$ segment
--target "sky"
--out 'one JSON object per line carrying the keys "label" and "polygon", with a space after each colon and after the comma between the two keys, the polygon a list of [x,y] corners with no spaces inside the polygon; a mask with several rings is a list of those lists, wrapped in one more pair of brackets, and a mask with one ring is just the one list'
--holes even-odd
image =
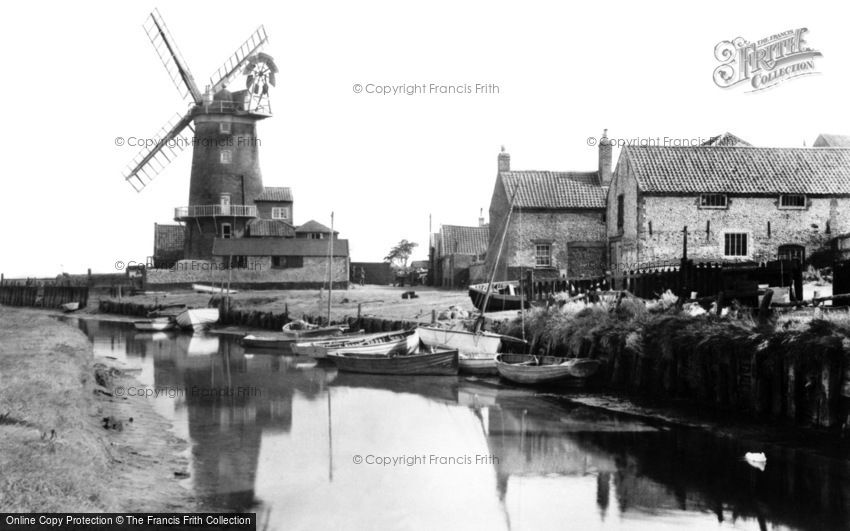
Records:
{"label": "sky", "polygon": [[[349,239],[352,261],[380,261],[401,238],[419,243],[413,259],[427,258],[428,233],[443,224],[477,225],[480,208],[487,214],[501,145],[512,155],[512,169],[594,170],[598,151],[587,142],[607,128],[612,138],[705,138],[728,131],[758,146],[809,146],[820,133],[850,134],[850,42],[845,28],[850,10],[846,4],[819,2],[617,2],[596,3],[475,1],[253,2],[207,2],[16,2],[7,7],[0,23],[0,38],[7,75],[2,85],[4,127],[0,129],[5,158],[0,219],[6,228],[0,270],[8,278],[86,272],[115,272],[115,262],[143,261],[153,250],[153,223],[172,223],[173,208],[187,204],[191,153],[185,152],[139,194],[120,175],[138,149],[116,145],[116,138],[149,138],[175,113],[187,110],[141,28],[151,8],[158,7],[197,81],[202,82],[262,23],[269,33],[268,52],[281,70],[271,96],[274,116],[259,124],[260,160],[265,185],[292,187],[296,225],[313,219],[328,225],[332,211],[340,237]],[[817,74],[793,79],[765,91],[718,87],[713,81],[716,44],[739,37],[752,41],[805,26],[807,44],[824,54],[815,60]],[[376,85],[497,85],[498,93],[386,95],[369,93]]]}

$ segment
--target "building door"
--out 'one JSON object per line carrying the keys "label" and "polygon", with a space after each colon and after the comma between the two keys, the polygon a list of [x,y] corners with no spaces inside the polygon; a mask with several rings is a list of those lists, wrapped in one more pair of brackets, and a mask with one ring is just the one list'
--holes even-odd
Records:
{"label": "building door", "polygon": [[230,215],[230,207],[231,201],[230,194],[221,194],[220,199],[221,215]]}
{"label": "building door", "polygon": [[805,262],[805,247],[794,244],[779,245],[778,254],[778,258],[781,260],[798,260],[801,265]]}

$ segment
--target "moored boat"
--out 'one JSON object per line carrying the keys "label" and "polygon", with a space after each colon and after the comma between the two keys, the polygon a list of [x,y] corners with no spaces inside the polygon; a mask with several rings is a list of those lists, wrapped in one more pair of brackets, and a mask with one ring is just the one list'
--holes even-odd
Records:
{"label": "moored boat", "polygon": [[458,349],[462,354],[469,351],[492,353],[494,357],[500,350],[502,335],[486,332],[475,333],[464,330],[455,330],[430,326],[421,326],[417,328],[421,342],[427,346],[442,346]]}
{"label": "moored boat", "polygon": [[287,337],[297,340],[309,338],[318,338],[326,336],[334,336],[342,334],[347,328],[347,326],[335,326],[321,327],[318,325],[311,324],[301,320],[296,320],[285,324],[282,328],[283,334]]}
{"label": "moored boat", "polygon": [[187,329],[191,329],[195,331],[202,331],[219,320],[219,310],[216,308],[197,308],[195,309],[187,309],[177,314],[176,319],[177,324],[182,328]]}
{"label": "moored boat", "polygon": [[[297,342],[302,342],[308,339],[313,341],[330,340],[342,337],[344,329],[340,327],[332,327],[330,328],[325,328],[323,334],[302,336],[294,332],[267,333],[259,334],[249,334],[242,337],[241,341],[243,346],[251,348],[276,349],[282,349],[291,350],[291,347]],[[363,330],[347,333],[343,334],[347,340],[362,336]]]}
{"label": "moored boat", "polygon": [[64,312],[68,313],[73,312],[79,309],[81,303],[77,302],[70,302],[68,303],[62,304],[61,307],[62,308]]}
{"label": "moored boat", "polygon": [[294,343],[291,348],[294,353],[319,359],[327,357],[331,353],[342,350],[367,355],[385,355],[393,353],[411,353],[417,351],[419,344],[419,337],[416,330],[408,330],[365,335],[355,338],[348,338],[342,337],[338,339],[320,340]]}
{"label": "moored boat", "polygon": [[339,351],[328,355],[328,359],[332,360],[340,371],[345,372],[390,375],[456,375],[459,367],[457,350],[445,349],[436,349],[432,353],[431,348],[410,354],[388,355],[360,354],[347,351]]}
{"label": "moored boat", "polygon": [[459,368],[460,372],[476,375],[493,375],[497,374],[497,370],[495,360],[496,353],[487,353],[459,352]]}
{"label": "moored boat", "polygon": [[213,286],[209,286],[200,284],[193,284],[192,287],[193,291],[201,293],[216,294],[236,294],[237,290],[230,289],[224,288],[217,288]]}
{"label": "moored boat", "polygon": [[159,317],[150,319],[137,321],[133,322],[135,330],[152,332],[169,330],[175,327],[175,323],[173,319],[169,317]]}
{"label": "moored boat", "polygon": [[564,358],[549,356],[541,356],[518,354],[499,354],[495,360],[496,367],[500,376],[515,383],[526,384],[543,384],[555,382],[563,382],[575,385],[581,385],[598,371],[600,364],[598,360],[586,358]]}
{"label": "moored boat", "polygon": [[520,310],[523,306],[523,298],[519,292],[519,281],[506,281],[502,282],[494,282],[488,298],[488,283],[469,285],[468,292],[474,306],[482,312],[494,312],[510,310]]}

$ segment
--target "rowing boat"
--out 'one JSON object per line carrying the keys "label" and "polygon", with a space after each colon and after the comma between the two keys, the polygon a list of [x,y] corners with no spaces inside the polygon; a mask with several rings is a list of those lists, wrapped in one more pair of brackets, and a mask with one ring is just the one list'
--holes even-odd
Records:
{"label": "rowing boat", "polygon": [[515,383],[526,384],[542,384],[556,382],[563,382],[575,385],[581,385],[598,371],[600,364],[598,360],[586,358],[564,358],[549,356],[540,356],[517,354],[498,354],[495,359],[496,367],[500,376]]}
{"label": "rowing boat", "polygon": [[427,350],[410,354],[390,355],[361,354],[345,351],[339,351],[328,355],[328,359],[332,360],[340,371],[358,373],[392,375],[456,375],[458,371],[458,350],[437,349],[433,352]]}
{"label": "rowing boat", "polygon": [[134,329],[141,331],[146,331],[150,332],[170,330],[176,325],[173,319],[169,317],[158,317],[146,320],[134,321]]}
{"label": "rowing boat", "polygon": [[[292,332],[253,334],[245,335],[241,340],[243,346],[250,348],[277,349],[289,349],[297,342],[302,342],[306,339],[313,341],[317,341],[332,340],[341,337],[344,329],[340,327],[332,327],[330,328],[320,329],[325,331],[323,334],[302,336]],[[362,336],[363,330],[354,332],[346,333],[345,338],[356,338]]]}
{"label": "rowing boat", "polygon": [[282,328],[284,335],[295,340],[311,338],[317,338],[325,336],[334,336],[342,334],[349,327],[345,326],[334,326],[322,327],[299,320],[295,320],[285,324]]}
{"label": "rowing boat", "polygon": [[438,346],[443,345],[452,348],[456,348],[462,353],[469,351],[483,352],[487,352],[495,354],[500,351],[502,335],[489,332],[474,333],[464,330],[456,330],[427,326],[421,326],[417,329],[421,342],[427,346]]}
{"label": "rowing boat", "polygon": [[69,303],[62,304],[61,307],[62,308],[64,312],[69,313],[73,312],[79,309],[81,303],[77,302],[67,302]]}
{"label": "rowing boat", "polygon": [[519,281],[494,282],[489,298],[487,296],[488,284],[486,283],[469,285],[468,292],[471,300],[475,307],[483,312],[496,312],[510,310],[520,310],[523,305],[523,297],[518,293],[519,289]]}
{"label": "rowing boat", "polygon": [[419,347],[419,337],[416,330],[407,330],[366,335],[356,338],[344,338],[303,342],[297,342],[291,346],[293,353],[318,358],[326,358],[328,354],[342,350],[365,355],[387,355],[393,353],[414,353]]}
{"label": "rowing boat", "polygon": [[201,293],[216,294],[236,294],[237,290],[230,289],[226,288],[216,288],[216,287],[199,284],[192,284],[193,291]]}
{"label": "rowing boat", "polygon": [[199,308],[195,309],[187,309],[176,315],[176,322],[181,328],[199,331],[206,329],[212,324],[218,321],[219,317],[219,310],[216,308]]}

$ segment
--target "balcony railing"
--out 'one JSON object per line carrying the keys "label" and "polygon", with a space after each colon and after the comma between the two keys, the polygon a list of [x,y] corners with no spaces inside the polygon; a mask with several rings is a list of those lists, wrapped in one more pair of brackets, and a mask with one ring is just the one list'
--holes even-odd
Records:
{"label": "balcony railing", "polygon": [[175,208],[174,215],[174,220],[180,220],[188,218],[207,217],[257,217],[257,208],[253,205],[218,205],[196,205],[180,207]]}

